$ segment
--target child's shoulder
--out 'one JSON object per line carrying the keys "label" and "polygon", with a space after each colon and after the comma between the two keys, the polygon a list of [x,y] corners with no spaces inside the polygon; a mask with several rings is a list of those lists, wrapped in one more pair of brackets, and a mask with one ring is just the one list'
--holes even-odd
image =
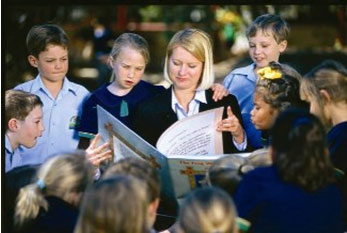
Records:
{"label": "child's shoulder", "polygon": [[64,79],[68,82],[69,88],[70,89],[73,91],[77,94],[85,95],[90,93],[89,92],[87,89],[87,88],[80,84],[70,81],[68,79]]}
{"label": "child's shoulder", "polygon": [[242,67],[236,68],[230,72],[230,74],[237,75],[247,75],[251,72],[253,72],[254,68],[254,64],[250,64],[250,65]]}

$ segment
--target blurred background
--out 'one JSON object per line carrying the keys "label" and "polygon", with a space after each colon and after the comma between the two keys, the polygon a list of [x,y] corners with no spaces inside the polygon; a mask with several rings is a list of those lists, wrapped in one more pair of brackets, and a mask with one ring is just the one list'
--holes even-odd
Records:
{"label": "blurred background", "polygon": [[37,71],[28,64],[25,40],[27,33],[33,25],[50,22],[59,24],[67,33],[70,39],[68,79],[86,86],[91,92],[103,83],[109,81],[111,69],[106,65],[106,59],[115,38],[123,32],[134,32],[143,36],[149,43],[151,56],[151,60],[146,70],[144,79],[154,83],[160,83],[162,79],[162,72],[166,47],[172,35],[177,31],[186,27],[195,27],[203,29],[210,34],[213,39],[215,66],[217,82],[222,82],[224,78],[233,68],[246,65],[252,63],[247,54],[248,44],[245,34],[246,27],[258,16],[265,13],[279,14],[289,23],[291,30],[286,51],[281,57],[279,61],[294,66],[302,75],[325,59],[331,58],[347,64],[347,9],[346,5],[237,5],[142,5],[70,5],[34,6],[29,4],[21,5],[12,5],[5,7],[4,29],[2,37],[5,41],[5,55],[3,59],[4,71],[3,83],[6,89],[12,88],[19,83],[35,78]]}

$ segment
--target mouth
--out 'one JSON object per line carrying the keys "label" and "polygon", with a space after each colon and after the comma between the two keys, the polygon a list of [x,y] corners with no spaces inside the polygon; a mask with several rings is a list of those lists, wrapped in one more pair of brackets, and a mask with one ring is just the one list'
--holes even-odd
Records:
{"label": "mouth", "polygon": [[135,83],[133,81],[127,80],[124,82],[128,85],[133,85]]}

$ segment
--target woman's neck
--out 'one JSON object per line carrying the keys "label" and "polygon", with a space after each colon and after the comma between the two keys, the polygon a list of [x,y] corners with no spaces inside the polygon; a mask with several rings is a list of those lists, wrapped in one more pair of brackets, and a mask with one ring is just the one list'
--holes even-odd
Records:
{"label": "woman's neck", "polygon": [[330,118],[332,122],[333,127],[334,126],[340,123],[345,122],[347,121],[347,103],[342,101],[341,102],[335,103],[330,106],[329,111]]}
{"label": "woman's neck", "polygon": [[190,102],[191,102],[194,97],[196,92],[193,90],[180,90],[173,88],[177,100],[182,107],[183,107],[186,112],[188,112],[188,106]]}

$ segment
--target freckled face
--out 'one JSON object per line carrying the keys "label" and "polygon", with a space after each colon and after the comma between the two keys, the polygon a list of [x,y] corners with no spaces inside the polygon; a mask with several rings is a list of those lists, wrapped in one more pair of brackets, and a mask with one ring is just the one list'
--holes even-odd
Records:
{"label": "freckled face", "polygon": [[37,58],[31,55],[29,57],[29,61],[31,65],[37,68],[41,76],[44,81],[55,82],[61,82],[64,78],[68,70],[68,50],[60,45],[48,45],[46,50],[41,52]]}
{"label": "freckled face", "polygon": [[256,129],[261,130],[266,130],[270,129],[273,123],[275,118],[278,114],[278,111],[274,109],[268,104],[263,100],[263,95],[259,93],[256,92],[254,95],[254,106],[251,112],[251,118],[252,122],[255,126]]}
{"label": "freckled face", "polygon": [[20,144],[28,148],[29,148],[33,147],[36,143],[37,142],[37,138],[42,136],[42,132],[44,131],[44,127],[42,119],[43,115],[41,106],[36,106],[28,115],[23,121],[17,121],[19,122],[18,126],[19,128],[18,133],[19,131],[18,138],[18,144]]}
{"label": "freckled face", "polygon": [[131,90],[135,85],[139,83],[143,75],[146,65],[145,60],[141,53],[134,49],[129,47],[123,47],[115,60],[111,60],[111,65],[114,71],[115,75],[115,81],[117,85],[120,89],[127,90]]}
{"label": "freckled face", "polygon": [[256,65],[257,68],[262,68],[268,65],[271,61],[275,61],[278,62],[281,51],[282,53],[286,48],[287,43],[286,41],[282,41],[278,44],[273,35],[272,30],[267,30],[263,31],[258,29],[254,37],[250,37],[249,40],[249,53],[251,58]]}
{"label": "freckled face", "polygon": [[197,87],[201,77],[203,68],[203,62],[199,61],[198,59],[185,49],[179,46],[173,49],[172,53],[168,61],[168,72],[170,79],[173,83],[175,90],[190,90],[195,91],[196,87]]}

